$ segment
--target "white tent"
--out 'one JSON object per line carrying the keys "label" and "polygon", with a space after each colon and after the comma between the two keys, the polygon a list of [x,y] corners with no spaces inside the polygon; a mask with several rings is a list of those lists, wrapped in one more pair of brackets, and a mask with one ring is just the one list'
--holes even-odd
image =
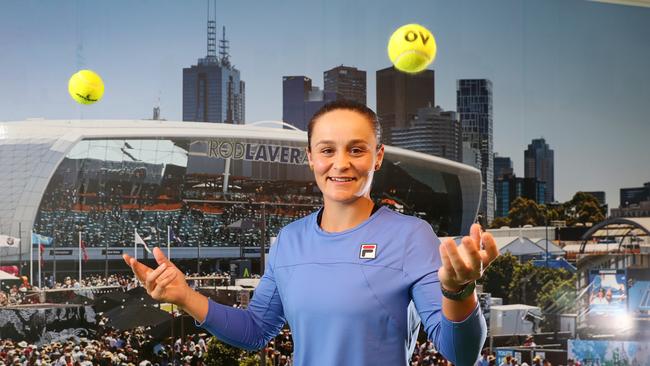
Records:
{"label": "white tent", "polygon": [[0,281],[11,280],[20,280],[19,278],[1,270],[0,271]]}

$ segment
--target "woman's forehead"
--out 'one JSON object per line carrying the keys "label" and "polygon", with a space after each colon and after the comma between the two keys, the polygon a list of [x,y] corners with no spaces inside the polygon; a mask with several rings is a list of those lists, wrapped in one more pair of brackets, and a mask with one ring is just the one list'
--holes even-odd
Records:
{"label": "woman's forehead", "polygon": [[312,134],[312,138],[316,143],[319,140],[363,140],[369,143],[375,140],[373,128],[371,122],[363,115],[355,111],[343,110],[336,110],[327,113],[318,118],[313,128]]}

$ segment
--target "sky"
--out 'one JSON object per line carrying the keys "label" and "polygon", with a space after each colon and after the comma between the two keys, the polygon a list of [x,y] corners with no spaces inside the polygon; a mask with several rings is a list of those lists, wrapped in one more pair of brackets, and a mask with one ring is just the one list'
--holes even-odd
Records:
{"label": "sky", "polygon": [[[432,31],[438,46],[437,58],[430,67],[436,72],[436,104],[447,110],[456,110],[456,79],[485,77],[493,82],[493,110],[494,152],[512,158],[516,175],[523,176],[523,152],[532,139],[543,137],[555,152],[555,200],[568,201],[576,191],[605,191],[610,208],[619,206],[619,188],[637,187],[650,180],[650,120],[647,106],[650,100],[650,9],[579,0],[458,0],[454,1],[412,0],[407,3],[381,0],[250,1],[218,1],[216,14],[217,28],[226,27],[226,37],[230,42],[230,58],[246,83],[246,121],[282,119],[282,76],[305,75],[322,89],[323,71],[342,64],[367,71],[368,105],[375,109],[375,72],[391,65],[385,48],[391,32],[405,23],[420,23]],[[160,105],[162,119],[182,120],[182,68],[191,66],[207,54],[207,0],[128,1],[124,0],[66,1],[0,0],[0,122],[35,118],[58,119],[151,119],[153,106]],[[78,106],[67,94],[67,81],[72,74],[85,67],[100,73],[107,87],[102,101],[90,106]]]}

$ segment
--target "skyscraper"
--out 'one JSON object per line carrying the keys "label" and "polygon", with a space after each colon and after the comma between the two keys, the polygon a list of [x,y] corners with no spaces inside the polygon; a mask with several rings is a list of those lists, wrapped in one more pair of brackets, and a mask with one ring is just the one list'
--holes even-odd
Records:
{"label": "skyscraper", "polygon": [[340,94],[330,91],[324,91],[312,85],[312,80],[305,76],[283,76],[283,121],[301,130],[306,131],[308,122],[318,109],[328,102],[336,100],[340,98]]}
{"label": "skyscraper", "polygon": [[546,183],[533,178],[525,178],[515,177],[513,174],[500,176],[495,182],[496,210],[495,215],[498,217],[507,217],[514,200],[518,197],[524,197],[534,201],[539,204],[545,204],[544,200],[545,196]]}
{"label": "skyscraper", "polygon": [[462,162],[462,132],[461,127],[455,112],[451,111],[444,111],[439,107],[427,107],[418,109],[418,115],[409,124],[406,128],[392,128],[392,145],[460,162]]}
{"label": "skyscraper", "polygon": [[512,160],[508,157],[500,157],[495,154],[494,159],[494,177],[495,181],[503,176],[510,175],[514,175]]}
{"label": "skyscraper", "polygon": [[530,143],[524,153],[524,176],[527,178],[535,178],[540,181],[546,182],[546,194],[545,201],[550,203],[555,201],[554,196],[554,151],[550,149],[544,138],[533,139],[531,145]]}
{"label": "skyscraper", "polygon": [[345,99],[351,100],[365,105],[367,101],[366,94],[366,71],[360,70],[356,68],[341,65],[324,72],[324,91],[338,93]]}
{"label": "skyscraper", "polygon": [[493,175],[494,171],[493,154],[493,120],[492,97],[492,81],[485,79],[459,79],[457,83],[457,110],[463,130],[463,141],[470,143],[471,148],[480,150],[481,156],[481,169],[483,185],[483,191],[479,213],[490,223],[494,216],[494,182]]}
{"label": "skyscraper", "polygon": [[230,63],[228,51],[228,42],[225,37],[225,27],[223,27],[223,38],[219,41],[220,52],[218,58],[216,54],[216,24],[215,20],[208,20],[208,53],[206,57],[198,60],[197,64],[183,70],[183,121],[194,121],[239,124],[245,123],[245,83],[240,78],[240,71]]}
{"label": "skyscraper", "polygon": [[408,126],[409,122],[417,116],[418,109],[429,106],[435,106],[435,79],[433,70],[426,70],[417,74],[408,74],[399,71],[392,67],[376,71],[376,84],[377,112],[384,135],[384,142],[391,144],[390,132],[392,128],[404,128]]}

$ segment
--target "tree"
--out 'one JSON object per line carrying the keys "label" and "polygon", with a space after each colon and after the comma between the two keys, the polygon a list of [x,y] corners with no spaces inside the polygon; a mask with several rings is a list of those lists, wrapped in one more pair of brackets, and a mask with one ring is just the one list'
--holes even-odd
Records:
{"label": "tree", "polygon": [[572,199],[564,204],[564,208],[567,218],[567,224],[570,226],[580,223],[584,224],[589,223],[595,224],[604,220],[605,216],[604,208],[601,208],[597,199],[591,194],[583,192],[577,192]]}
{"label": "tree", "polygon": [[534,201],[523,197],[517,197],[512,204],[508,216],[512,227],[524,226],[528,224],[536,226],[545,224],[544,210]]}
{"label": "tree", "polygon": [[231,346],[220,341],[215,337],[211,337],[207,346],[207,351],[205,357],[205,361],[207,365],[224,366],[239,366],[239,360],[243,352],[241,349]]}
{"label": "tree", "polygon": [[563,269],[557,269],[535,266],[532,262],[520,263],[517,258],[509,253],[505,253],[496,259],[486,270],[479,283],[483,285],[483,290],[490,293],[494,297],[499,297],[503,299],[505,304],[511,304],[520,303],[539,307],[546,316],[543,326],[553,326],[556,319],[556,314],[574,311],[576,302],[575,281],[574,275]]}
{"label": "tree", "polygon": [[509,288],[514,268],[520,265],[516,257],[509,253],[505,253],[497,258],[485,271],[479,282],[483,287],[483,291],[490,293],[494,297],[499,297],[505,300],[508,300]]}
{"label": "tree", "polygon": [[508,217],[496,217],[492,222],[490,225],[490,228],[495,229],[501,228],[503,226],[510,226],[510,221]]}
{"label": "tree", "polygon": [[566,279],[561,279],[549,282],[542,286],[537,302],[538,305],[546,315],[542,326],[544,329],[553,330],[557,329],[561,326],[557,322],[559,314],[576,312],[577,308],[577,294],[575,284],[576,279],[574,275],[570,275],[567,273],[562,273],[560,277],[565,278],[567,275]]}

